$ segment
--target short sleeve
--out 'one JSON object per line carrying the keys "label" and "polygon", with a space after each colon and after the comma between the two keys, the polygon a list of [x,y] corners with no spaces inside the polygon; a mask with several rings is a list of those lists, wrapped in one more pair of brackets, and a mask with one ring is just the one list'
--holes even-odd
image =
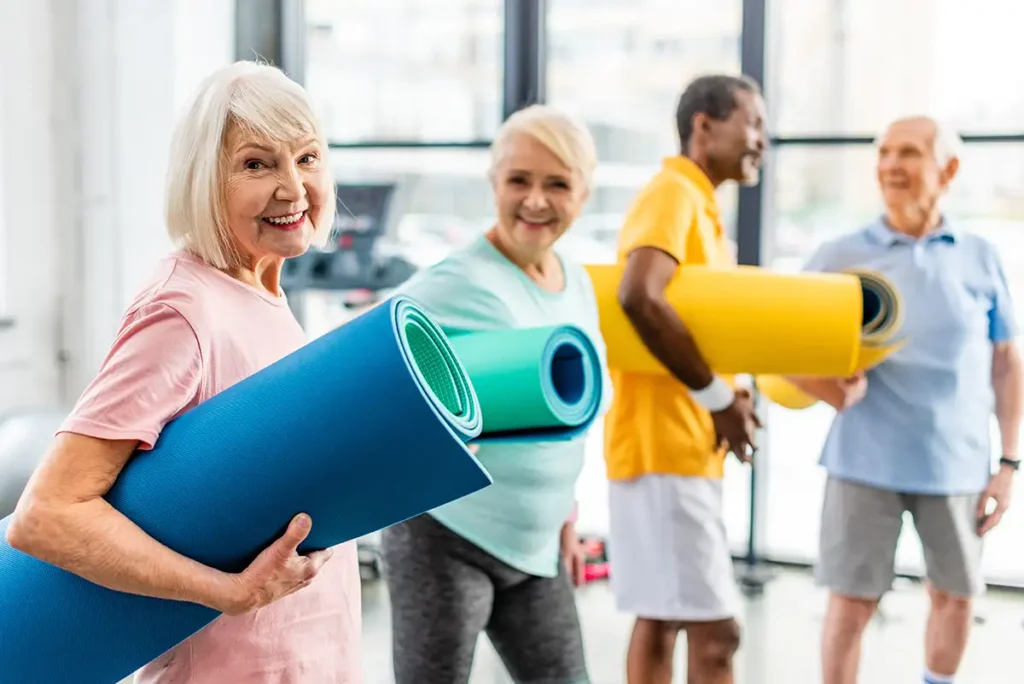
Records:
{"label": "short sleeve", "polygon": [[689,233],[696,221],[696,205],[693,199],[681,188],[667,182],[641,195],[631,209],[624,226],[622,238],[622,252],[627,254],[640,247],[652,247],[665,252],[681,264],[686,261],[686,247]]}
{"label": "short sleeve", "polygon": [[835,243],[827,242],[818,247],[804,263],[802,270],[806,272],[817,273],[822,273],[833,272],[841,270],[840,266],[835,257],[837,251],[835,247]]}
{"label": "short sleeve", "polygon": [[196,402],[202,379],[202,360],[199,342],[191,326],[184,317],[173,308],[164,304],[148,304],[126,315],[119,332],[99,370],[62,426],[60,430],[103,439],[138,440],[142,449],[151,449],[165,425]]}
{"label": "short sleeve", "polygon": [[448,333],[453,333],[501,329],[509,327],[512,323],[507,306],[496,292],[488,286],[501,276],[496,271],[486,276],[474,276],[480,264],[471,263],[468,258],[461,256],[443,260],[419,272],[403,284],[398,291],[414,300],[432,320]]}
{"label": "short sleeve", "polygon": [[994,248],[990,252],[990,268],[992,280],[992,303],[988,313],[989,323],[989,339],[995,343],[1010,341],[1016,337],[1019,333],[1018,325],[1013,308],[1013,304],[1002,263],[996,252]]}

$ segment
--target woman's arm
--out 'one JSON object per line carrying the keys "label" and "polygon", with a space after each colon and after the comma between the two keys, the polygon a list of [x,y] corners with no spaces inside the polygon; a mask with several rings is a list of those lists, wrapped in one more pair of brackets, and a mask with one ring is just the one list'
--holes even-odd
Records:
{"label": "woman's arm", "polygon": [[160,544],[103,499],[137,445],[130,440],[106,440],[62,432],[26,487],[7,530],[7,541],[13,548],[68,571],[94,583],[116,591],[173,600],[193,602],[233,616],[273,602],[308,585],[332,554],[329,549],[302,556],[296,549],[307,536],[312,525],[307,515],[295,516],[285,533],[240,574],[225,573],[198,563]]}
{"label": "woman's arm", "polygon": [[300,588],[314,576],[330,552],[299,556],[296,549],[310,529],[293,520],[285,534],[258,557],[248,569],[238,574],[226,574],[184,557],[156,541],[103,499],[136,449],[150,449],[166,423],[194,403],[202,381],[203,362],[199,342],[190,324],[170,306],[153,304],[129,313],[95,380],[87,388],[28,483],[7,530],[7,542],[16,549],[113,590],[168,599],[195,602],[233,615],[270,602]]}
{"label": "woman's arm", "polygon": [[153,539],[103,500],[138,443],[128,440],[110,441],[69,433],[60,433],[51,449],[31,478],[18,504],[7,532],[7,538],[12,547],[110,589],[161,598],[194,602],[222,611],[245,598],[237,576],[215,570],[177,554]]}

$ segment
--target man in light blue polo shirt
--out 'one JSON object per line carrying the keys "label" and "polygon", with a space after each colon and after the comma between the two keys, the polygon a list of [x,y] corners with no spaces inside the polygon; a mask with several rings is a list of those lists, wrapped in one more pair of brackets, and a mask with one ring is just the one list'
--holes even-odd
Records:
{"label": "man in light blue polo shirt", "polygon": [[[879,140],[877,176],[886,208],[883,216],[861,230],[823,244],[805,266],[807,270],[839,272],[855,267],[880,272],[898,288],[903,300],[906,346],[865,376],[838,380],[793,380],[805,390],[838,410],[820,458],[828,473],[822,516],[819,579],[831,591],[822,642],[824,684],[855,684],[859,661],[861,638],[881,596],[892,586],[896,548],[904,511],[910,511],[924,550],[931,607],[926,636],[926,684],[952,683],[965,648],[972,620],[972,597],[985,587],[980,569],[982,537],[997,524],[1009,502],[1013,476],[1017,468],[1017,437],[1021,414],[1022,366],[1013,341],[1018,329],[998,253],[991,243],[964,232],[938,209],[938,201],[957,172],[960,139],[929,118],[917,117],[894,121]],[[999,423],[1002,458],[994,465],[989,434],[993,411]]]}

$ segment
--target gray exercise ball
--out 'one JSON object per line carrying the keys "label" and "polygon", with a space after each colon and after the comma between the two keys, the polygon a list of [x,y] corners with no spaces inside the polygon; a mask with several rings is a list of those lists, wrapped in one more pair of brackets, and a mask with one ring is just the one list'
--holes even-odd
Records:
{"label": "gray exercise ball", "polygon": [[55,409],[28,409],[0,415],[0,520],[12,513],[28,480],[48,449],[66,413]]}

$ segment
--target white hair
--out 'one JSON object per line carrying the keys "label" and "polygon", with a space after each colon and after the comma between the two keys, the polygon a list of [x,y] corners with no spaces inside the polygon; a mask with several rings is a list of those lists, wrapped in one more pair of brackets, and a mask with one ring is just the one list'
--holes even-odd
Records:
{"label": "white hair", "polygon": [[876,147],[882,141],[890,128],[897,123],[911,121],[927,121],[934,125],[935,133],[932,143],[932,151],[940,168],[944,168],[955,159],[959,160],[962,158],[963,140],[952,126],[935,117],[924,115],[912,115],[897,118],[891,121],[876,139]]}
{"label": "white hair", "polygon": [[944,168],[954,159],[960,160],[962,158],[963,140],[953,127],[939,120],[932,119],[936,128],[935,137],[933,141],[933,152],[940,166]]}
{"label": "white hair", "polygon": [[535,104],[524,108],[512,114],[499,128],[490,149],[491,162],[488,174],[491,178],[505,156],[508,144],[517,134],[526,134],[536,139],[546,147],[567,167],[582,176],[587,189],[591,188],[597,161],[596,146],[591,134],[584,124],[566,113],[548,105]]}
{"label": "white hair", "polygon": [[[203,81],[186,112],[177,124],[172,139],[166,189],[166,220],[169,237],[178,247],[188,250],[214,267],[222,269],[240,265],[241,255],[227,225],[224,203],[225,138],[231,128],[237,126],[256,136],[269,141],[290,142],[304,136],[316,136],[326,154],[327,144],[320,120],[315,114],[304,89],[278,69],[265,63],[241,61],[217,70]],[[314,225],[312,244],[320,247],[327,241],[335,217],[335,202],[329,202],[318,215],[320,225]]]}

